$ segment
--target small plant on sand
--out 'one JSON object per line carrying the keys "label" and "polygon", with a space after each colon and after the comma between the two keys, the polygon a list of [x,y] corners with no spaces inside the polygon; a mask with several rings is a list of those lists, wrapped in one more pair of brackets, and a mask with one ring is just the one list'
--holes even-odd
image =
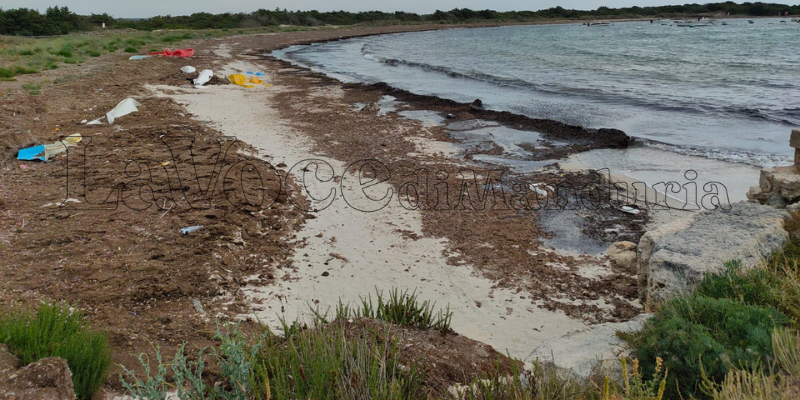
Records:
{"label": "small plant on sand", "polygon": [[633,359],[629,371],[626,357],[621,359],[622,369],[622,386],[618,391],[613,389],[609,379],[606,376],[604,386],[602,391],[604,400],[663,400],[668,376],[668,369],[663,367],[663,361],[660,357],[656,357],[653,376],[649,379],[645,378],[645,375],[641,372],[638,359]]}
{"label": "small plant on sand", "polygon": [[0,316],[0,342],[7,344],[12,352],[19,358],[22,365],[26,365],[48,357],[61,357],[67,361],[72,374],[74,388],[78,399],[90,400],[104,382],[111,363],[111,355],[108,345],[108,340],[105,334],[90,331],[84,322],[84,314],[78,310],[70,311],[69,305],[41,304],[35,314],[29,312],[17,311]]}
{"label": "small plant on sand", "polygon": [[[171,385],[167,383],[166,376],[169,369],[173,371],[176,391],[179,400],[244,400],[248,398],[248,394],[253,392],[251,385],[253,381],[251,361],[259,351],[263,339],[253,346],[249,346],[237,326],[230,329],[218,328],[214,339],[220,342],[219,349],[214,348],[210,350],[203,348],[198,351],[196,360],[189,360],[185,353],[186,344],[182,345],[171,362],[167,364],[163,361],[160,348],[155,347],[155,357],[156,365],[151,365],[150,360],[145,354],[139,355],[139,360],[145,372],[144,379],[138,378],[134,372],[122,366],[125,375],[122,379],[122,385],[131,397],[141,400],[164,400]],[[221,370],[220,385],[208,386],[202,378],[206,363],[206,354],[211,355]]]}
{"label": "small plant on sand", "polygon": [[[407,290],[401,292],[394,287],[386,298],[382,292],[376,290],[376,299],[374,303],[372,296],[360,297],[360,304],[353,306],[340,302],[337,307],[334,319],[364,318],[381,320],[402,326],[413,327],[425,330],[435,330],[445,333],[451,330],[450,324],[452,316],[449,306],[443,310],[435,311],[435,304],[428,301],[420,302],[415,291],[409,294]],[[312,307],[313,311],[320,323],[327,323],[327,315],[319,313]]]}
{"label": "small plant on sand", "polygon": [[40,94],[41,90],[41,88],[49,81],[47,80],[42,80],[44,81],[35,82],[31,82],[23,84],[22,87],[23,89],[28,90],[30,95],[36,95]]}

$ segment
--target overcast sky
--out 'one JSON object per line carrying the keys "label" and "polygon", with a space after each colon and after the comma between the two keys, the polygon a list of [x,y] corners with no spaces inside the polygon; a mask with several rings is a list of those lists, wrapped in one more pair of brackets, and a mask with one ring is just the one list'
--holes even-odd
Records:
{"label": "overcast sky", "polygon": [[602,0],[496,0],[492,1],[480,0],[384,0],[365,1],[361,0],[240,0],[232,1],[210,0],[106,0],[0,0],[0,8],[6,9],[23,7],[39,9],[42,13],[51,5],[66,6],[78,14],[107,13],[117,18],[124,17],[149,17],[157,15],[186,15],[197,12],[221,13],[226,12],[248,12],[263,8],[267,9],[284,8],[291,10],[309,10],[330,11],[334,10],[357,11],[377,10],[390,12],[403,11],[425,14],[432,13],[437,9],[448,10],[455,8],[492,9],[501,11],[518,10],[536,10],[559,6],[574,9],[595,9],[601,6],[618,7],[684,4],[684,0]]}

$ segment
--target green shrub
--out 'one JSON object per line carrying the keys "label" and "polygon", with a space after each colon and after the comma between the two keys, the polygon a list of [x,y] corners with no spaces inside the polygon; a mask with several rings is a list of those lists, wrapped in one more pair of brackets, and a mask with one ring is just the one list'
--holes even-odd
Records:
{"label": "green shrub", "polygon": [[754,268],[747,271],[742,271],[740,262],[730,262],[722,272],[715,274],[707,274],[695,289],[695,294],[711,298],[735,300],[750,305],[769,307],[774,307],[791,318],[796,327],[800,325],[800,281],[797,271],[790,267],[775,265],[764,267]]}
{"label": "green shrub", "polygon": [[16,75],[14,72],[14,71],[1,67],[0,68],[0,78],[11,78],[15,76]]}
{"label": "green shrub", "polygon": [[90,331],[84,323],[84,314],[80,311],[70,312],[68,305],[41,304],[36,314],[21,312],[10,313],[0,317],[0,342],[7,344],[12,352],[19,358],[23,366],[48,357],[60,357],[66,359],[73,375],[73,383],[78,399],[90,400],[104,382],[111,360],[107,336],[101,333]]}
{"label": "green shrub", "polygon": [[90,50],[86,53],[91,57],[97,57],[101,56],[101,53],[98,51],[94,50]]}
{"label": "green shrub", "polygon": [[368,333],[356,338],[348,338],[344,328],[341,324],[322,325],[284,338],[271,337],[272,342],[265,345],[260,356],[254,362],[253,386],[255,398],[332,400],[337,399],[423,399],[421,379],[415,366],[402,366],[396,357],[398,351],[395,341]]}
{"label": "green shrub", "polygon": [[66,49],[62,49],[57,52],[52,54],[61,56],[65,58],[69,58],[73,57],[73,54],[71,50]]}
{"label": "green shrub", "polygon": [[138,51],[138,49],[134,47],[126,47],[124,50],[125,52],[130,53],[137,53]]}
{"label": "green shrub", "polygon": [[22,56],[30,56],[34,54],[33,50],[29,49],[22,49],[18,51],[18,54]]}
{"label": "green shrub", "polygon": [[776,326],[789,325],[790,319],[774,308],[744,304],[724,298],[716,299],[694,295],[689,297],[670,300],[662,306],[637,335],[627,338],[633,346],[645,373],[653,374],[657,356],[662,358],[670,376],[667,388],[670,397],[678,397],[678,390],[684,399],[690,396],[703,397],[698,387],[704,375],[714,382],[721,382],[731,368],[750,369],[769,364],[773,355],[771,335]]}
{"label": "green shrub", "polygon": [[741,272],[741,262],[733,261],[725,264],[725,268],[722,272],[715,274],[706,274],[694,291],[698,295],[718,299],[727,299],[739,301],[748,305],[777,306],[779,299],[775,290],[780,286],[780,278],[772,271],[765,268],[755,268],[745,272]]}

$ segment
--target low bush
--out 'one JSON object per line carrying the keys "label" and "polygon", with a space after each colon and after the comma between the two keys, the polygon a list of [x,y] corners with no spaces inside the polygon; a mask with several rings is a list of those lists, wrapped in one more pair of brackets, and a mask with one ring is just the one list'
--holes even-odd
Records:
{"label": "low bush", "polygon": [[332,400],[337,399],[386,399],[423,399],[427,397],[422,393],[422,379],[413,365],[401,365],[396,357],[398,350],[393,340],[368,334],[357,338],[348,338],[342,325],[334,323],[330,325],[323,325],[282,338],[272,337],[272,343],[264,346],[261,354],[254,362],[253,385],[255,398]]}
{"label": "low bush", "polygon": [[703,375],[712,382],[721,382],[732,368],[754,369],[761,365],[767,365],[772,361],[773,355],[771,334],[775,328],[790,325],[790,318],[774,308],[747,304],[725,298],[709,298],[697,295],[674,299],[665,303],[645,325],[642,331],[626,339],[632,344],[645,372],[649,374],[654,372],[657,358],[661,357],[670,372],[667,390],[671,397],[703,397],[703,392],[699,390]]}
{"label": "low bush", "polygon": [[111,355],[106,334],[90,331],[84,322],[84,314],[80,311],[70,312],[68,305],[41,304],[35,314],[22,311],[17,311],[0,316],[0,342],[7,344],[12,352],[19,358],[22,365],[26,365],[48,357],[60,357],[66,359],[73,375],[73,384],[78,399],[90,400],[104,382],[111,362]]}

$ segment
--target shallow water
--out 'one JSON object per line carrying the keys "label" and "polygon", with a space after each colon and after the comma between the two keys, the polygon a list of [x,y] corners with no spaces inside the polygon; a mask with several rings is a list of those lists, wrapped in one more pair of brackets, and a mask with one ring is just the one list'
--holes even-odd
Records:
{"label": "shallow water", "polygon": [[[428,94],[468,103],[480,97],[485,107],[591,127],[618,128],[639,139],[645,147],[628,150],[594,152],[579,159],[589,168],[608,168],[648,181],[672,171],[696,170],[699,174],[730,185],[741,198],[748,187],[757,183],[757,170],[744,165],[763,167],[792,163],[792,151],[787,142],[792,127],[800,125],[800,66],[795,43],[800,31],[800,24],[780,24],[778,19],[758,19],[754,25],[742,20],[728,20],[729,25],[698,28],[682,28],[644,22],[615,23],[607,27],[588,27],[577,24],[458,29],[385,35],[305,46],[296,46],[274,53],[279,57],[320,70],[346,82],[382,82],[420,94]],[[481,161],[506,164],[527,172],[541,163],[528,164],[513,137],[499,138],[496,128],[486,130],[496,135],[489,138],[508,151],[501,156],[483,157]]]}

